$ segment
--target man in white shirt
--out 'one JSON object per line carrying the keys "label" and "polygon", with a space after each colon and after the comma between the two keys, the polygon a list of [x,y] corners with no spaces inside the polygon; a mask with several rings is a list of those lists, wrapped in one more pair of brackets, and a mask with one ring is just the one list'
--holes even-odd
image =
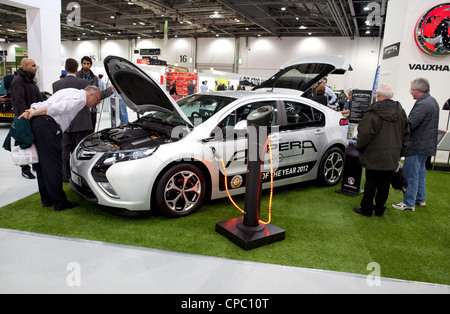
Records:
{"label": "man in white shirt", "polygon": [[69,88],[58,91],[45,101],[32,104],[19,118],[25,118],[29,120],[35,137],[35,142],[39,158],[39,162],[36,167],[39,190],[43,207],[48,207],[53,205],[55,211],[61,211],[67,209],[74,208],[78,203],[68,201],[65,193],[63,189],[62,164],[62,140],[63,132],[69,127],[71,122],[82,108],[86,107],[93,108],[101,101],[101,93],[98,87],[90,85],[83,90]]}
{"label": "man in white shirt", "polygon": [[200,89],[202,93],[206,92],[208,91],[208,87],[206,82],[204,81],[203,81],[201,86]]}

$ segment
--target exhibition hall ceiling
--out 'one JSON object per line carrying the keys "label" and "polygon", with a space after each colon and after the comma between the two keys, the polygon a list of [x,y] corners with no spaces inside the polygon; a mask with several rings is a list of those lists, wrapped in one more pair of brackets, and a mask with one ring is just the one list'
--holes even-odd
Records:
{"label": "exhibition hall ceiling", "polygon": [[[86,40],[164,38],[165,32],[169,38],[180,37],[196,38],[209,37],[297,37],[310,36],[353,37],[382,37],[388,0],[360,1],[356,0],[182,0],[61,0],[61,40]],[[26,10],[0,3],[0,37],[10,42],[26,41]]]}

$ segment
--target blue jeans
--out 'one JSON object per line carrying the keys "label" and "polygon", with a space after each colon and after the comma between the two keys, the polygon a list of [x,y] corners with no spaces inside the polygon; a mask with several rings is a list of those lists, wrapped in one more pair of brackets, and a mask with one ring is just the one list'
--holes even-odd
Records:
{"label": "blue jeans", "polygon": [[128,120],[127,106],[125,102],[121,99],[119,99],[119,113],[120,123],[123,124],[128,124],[129,121]]}
{"label": "blue jeans", "polygon": [[425,202],[426,196],[425,197],[426,174],[426,170],[425,163],[428,157],[427,155],[416,154],[418,155],[412,155],[405,158],[404,164],[403,168],[408,182],[408,186],[404,194],[404,198],[403,203],[410,207],[414,207],[416,202]]}

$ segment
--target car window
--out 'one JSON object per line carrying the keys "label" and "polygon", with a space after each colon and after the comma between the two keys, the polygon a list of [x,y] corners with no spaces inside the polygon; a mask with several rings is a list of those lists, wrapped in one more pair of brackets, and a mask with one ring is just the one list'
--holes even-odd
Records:
{"label": "car window", "polygon": [[325,118],[324,113],[317,109],[313,107],[303,103],[291,101],[285,101],[284,106],[286,113],[287,121],[282,127],[282,129],[293,129],[306,127],[319,126],[325,126]]}
{"label": "car window", "polygon": [[189,119],[193,125],[197,125],[202,123],[209,119],[212,115],[220,110],[235,100],[237,98],[229,97],[225,97],[214,95],[194,95],[183,98],[177,102],[181,109]]}
{"label": "car window", "polygon": [[277,110],[276,101],[260,101],[256,102],[247,104],[240,107],[229,115],[219,124],[219,128],[222,129],[223,136],[224,135],[232,131],[234,127],[239,121],[246,120],[248,115],[253,111],[263,106],[269,105],[274,107],[272,118],[270,125],[272,126],[276,123],[277,119]]}

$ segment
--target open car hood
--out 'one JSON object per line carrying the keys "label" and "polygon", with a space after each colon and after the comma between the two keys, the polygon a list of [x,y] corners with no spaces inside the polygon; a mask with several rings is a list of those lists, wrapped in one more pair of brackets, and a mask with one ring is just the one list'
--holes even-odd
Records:
{"label": "open car hood", "polygon": [[136,65],[123,58],[115,56],[107,56],[104,61],[104,66],[107,74],[112,84],[130,109],[140,114],[152,111],[160,111],[168,113],[186,122],[186,124],[192,127],[192,124],[184,113],[173,99],[163,88],[159,83]]}
{"label": "open car hood", "polygon": [[341,56],[329,55],[320,55],[316,56],[303,57],[294,59],[284,64],[277,73],[254,89],[260,89],[265,88],[267,89],[280,88],[296,90],[304,92],[308,90],[313,85],[320,80],[330,74],[344,74],[347,70],[352,70],[347,60]]}

